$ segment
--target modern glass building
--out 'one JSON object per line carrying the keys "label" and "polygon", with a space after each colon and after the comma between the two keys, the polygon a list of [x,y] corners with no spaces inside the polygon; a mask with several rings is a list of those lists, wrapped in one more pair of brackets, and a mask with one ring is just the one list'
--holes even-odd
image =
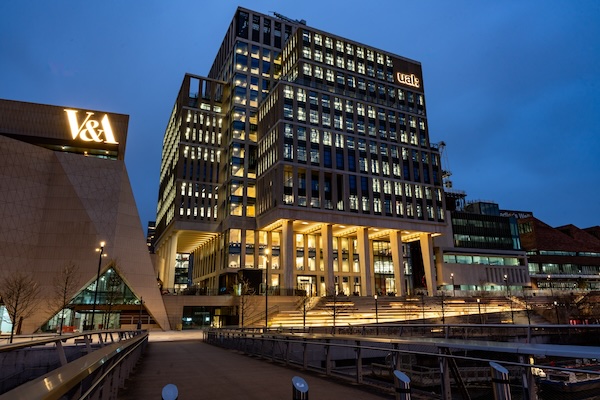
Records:
{"label": "modern glass building", "polygon": [[[307,26],[305,22],[238,8],[207,77],[185,74],[164,137],[157,213],[155,250],[158,257],[158,274],[166,290],[177,290],[190,285],[217,293],[231,293],[245,270],[260,270],[270,293],[292,293],[298,289],[315,296],[336,293],[349,295],[410,294],[420,287],[433,296],[440,282],[435,271],[433,237],[450,232],[446,216],[439,148],[430,142],[422,70],[419,62]],[[188,279],[184,283],[178,270],[183,255],[189,255]],[[419,248],[419,263],[412,263],[408,243]]]}
{"label": "modern glass building", "polygon": [[440,237],[435,240],[437,269],[440,273],[440,285],[448,292],[463,295],[467,293],[479,295],[489,292],[510,295],[521,295],[524,289],[531,287],[526,254],[521,247],[516,217],[501,215],[498,204],[484,201],[464,202],[465,194],[450,190],[447,193],[448,214],[452,228],[452,235]]}

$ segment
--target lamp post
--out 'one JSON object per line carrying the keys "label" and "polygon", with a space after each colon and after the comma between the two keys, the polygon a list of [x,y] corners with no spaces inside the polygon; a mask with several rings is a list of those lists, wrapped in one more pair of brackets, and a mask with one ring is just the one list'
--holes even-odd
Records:
{"label": "lamp post", "polygon": [[550,288],[551,296],[553,299],[553,287],[551,279],[551,276],[549,275],[547,275],[547,279],[549,288]]}
{"label": "lamp post", "polygon": [[559,314],[558,309],[558,305],[557,301],[555,301],[553,302],[554,306],[556,315],[557,324],[560,325]]}
{"label": "lamp post", "polygon": [[143,297],[140,298],[139,316],[138,320],[137,329],[140,330],[142,329],[142,315],[143,301]]}
{"label": "lamp post", "polygon": [[269,249],[266,249],[265,252],[265,332],[268,328],[268,288],[269,262],[268,257],[269,253]]}
{"label": "lamp post", "polygon": [[483,321],[481,311],[480,299],[478,298],[477,297],[478,312],[481,326],[482,324],[483,326]]}
{"label": "lamp post", "polygon": [[101,242],[100,243],[100,248],[96,249],[100,254],[99,255],[98,265],[97,272],[97,276],[95,285],[93,305],[92,312],[92,319],[91,323],[92,329],[93,331],[94,326],[94,322],[96,309],[96,305],[99,285],[101,265],[103,254],[104,256],[104,250],[105,242],[103,241]]}
{"label": "lamp post", "polygon": [[508,277],[505,273],[504,278],[504,279],[506,290],[506,294],[508,299],[510,303],[511,319],[511,323],[515,324],[514,323],[514,313],[512,301],[510,294],[510,291],[508,283]]}
{"label": "lamp post", "polygon": [[444,290],[442,290],[441,297],[441,302],[442,320],[442,324],[445,325],[445,319],[444,298]]}
{"label": "lamp post", "polygon": [[455,289],[454,274],[452,273],[450,274],[452,285],[453,293],[453,297],[455,297]]}
{"label": "lamp post", "polygon": [[376,334],[378,337],[379,332],[378,321],[378,296],[376,293],[374,296],[375,304],[376,322]]}

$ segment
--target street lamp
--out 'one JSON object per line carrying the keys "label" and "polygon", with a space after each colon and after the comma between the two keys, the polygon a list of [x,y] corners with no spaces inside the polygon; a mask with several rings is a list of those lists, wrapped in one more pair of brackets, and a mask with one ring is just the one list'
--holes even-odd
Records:
{"label": "street lamp", "polygon": [[142,315],[143,301],[143,297],[140,298],[139,316],[138,320],[137,329],[140,330],[142,329]]}
{"label": "street lamp", "polygon": [[478,312],[481,326],[482,324],[483,326],[483,321],[481,311],[480,299],[478,298],[477,297]]}
{"label": "street lamp", "polygon": [[442,324],[445,325],[445,319],[444,298],[444,290],[442,290],[441,297],[441,301],[442,319]]}
{"label": "street lamp", "polygon": [[96,307],[98,291],[99,286],[100,274],[101,267],[102,257],[105,256],[104,251],[105,242],[104,241],[100,242],[100,247],[95,250],[100,253],[98,262],[97,275],[95,287],[93,304],[92,313],[92,319],[91,324],[93,330],[94,327],[94,323]]}
{"label": "street lamp", "polygon": [[453,293],[453,297],[455,297],[455,290],[454,275],[452,272],[450,275],[452,283]]}
{"label": "street lamp", "polygon": [[265,252],[265,332],[268,328],[268,288],[269,262],[268,257],[269,253],[269,249],[266,249]]}
{"label": "street lamp", "polygon": [[508,277],[505,273],[504,277],[504,281],[506,289],[506,295],[510,303],[511,319],[511,321],[514,325],[514,314],[512,300],[510,294],[508,282]]}
{"label": "street lamp", "polygon": [[553,295],[553,287],[551,279],[551,277],[549,274],[547,277],[548,285],[550,289],[551,294],[551,298],[555,297]]}
{"label": "street lamp", "polygon": [[557,324],[560,325],[559,314],[558,309],[558,305],[557,301],[555,301],[553,302],[554,306],[556,315]]}
{"label": "street lamp", "polygon": [[374,296],[375,303],[376,321],[376,334],[378,337],[379,332],[378,321],[378,296],[376,293]]}

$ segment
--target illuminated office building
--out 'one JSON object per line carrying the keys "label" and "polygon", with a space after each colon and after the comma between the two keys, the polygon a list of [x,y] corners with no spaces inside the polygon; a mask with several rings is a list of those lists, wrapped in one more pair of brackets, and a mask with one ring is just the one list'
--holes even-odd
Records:
{"label": "illuminated office building", "polygon": [[497,203],[480,201],[464,202],[465,193],[447,189],[447,208],[453,235],[445,235],[435,239],[437,271],[441,271],[439,280],[447,293],[464,295],[466,293],[474,294],[491,293],[522,294],[524,289],[531,287],[526,253],[521,247],[516,218],[512,216],[502,215]]}
{"label": "illuminated office building", "polygon": [[[366,295],[381,293],[404,295],[423,285],[432,296],[439,284],[434,264],[433,237],[448,233],[438,145],[430,143],[421,63],[319,30],[275,13],[273,17],[238,7],[207,77],[185,74],[164,138],[157,215],[156,249],[159,275],[165,288],[178,289],[185,287],[175,270],[182,254],[190,254],[192,285],[222,293],[232,292],[241,271],[260,270],[273,294],[302,289],[315,296],[336,293]],[[409,261],[407,243],[418,243],[422,261],[417,271]]]}
{"label": "illuminated office building", "polygon": [[[159,290],[124,162],[129,116],[107,112],[5,100],[0,100],[0,216],[3,224],[0,233],[0,279],[24,271],[41,287],[33,314],[22,321],[22,333],[30,333],[42,329],[54,330],[60,325],[56,300],[56,288],[64,284],[63,269],[72,264],[78,269],[71,277],[75,285],[66,294],[70,302],[64,314],[64,325],[76,329],[107,327],[135,326],[140,315],[144,317],[144,327],[169,328],[165,307]],[[6,315],[2,315],[4,307],[0,304],[3,332],[11,330]],[[105,242],[104,252],[95,252],[101,242]]]}

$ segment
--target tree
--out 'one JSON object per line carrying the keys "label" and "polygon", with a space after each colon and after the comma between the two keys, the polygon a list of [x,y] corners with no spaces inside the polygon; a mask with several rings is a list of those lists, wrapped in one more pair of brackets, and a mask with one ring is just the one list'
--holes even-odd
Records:
{"label": "tree", "polygon": [[65,311],[73,298],[77,293],[80,288],[80,281],[79,267],[72,263],[70,263],[65,265],[53,279],[53,295],[50,301],[50,306],[53,313],[57,312],[61,313],[60,319],[59,334],[63,333],[64,319]]}
{"label": "tree", "polygon": [[255,290],[250,283],[247,278],[243,278],[238,282],[239,288],[239,304],[240,326],[242,328],[244,328],[246,323],[247,325],[250,317],[252,317],[258,305],[257,299],[255,296]]}
{"label": "tree", "polygon": [[9,342],[12,343],[15,331],[15,326],[31,315],[38,305],[40,289],[38,282],[36,282],[31,274],[18,270],[5,275],[0,280],[0,294],[12,323],[11,332]]}
{"label": "tree", "polygon": [[306,329],[306,321],[307,313],[309,310],[310,303],[311,299],[306,291],[300,291],[299,296],[296,301],[296,308],[301,311],[302,311],[303,317],[303,329]]}
{"label": "tree", "polygon": [[104,314],[103,322],[102,323],[104,328],[109,327],[110,323],[110,319],[113,309],[115,305],[122,304],[124,299],[123,286],[123,282],[120,276],[117,274],[115,269],[113,267],[112,273],[106,276],[107,281],[106,284],[106,311]]}
{"label": "tree", "polygon": [[336,318],[344,308],[347,308],[342,304],[338,304],[338,292],[337,285],[327,287],[326,292],[326,298],[327,302],[325,305],[325,309],[332,318],[332,333],[335,334],[336,328]]}

